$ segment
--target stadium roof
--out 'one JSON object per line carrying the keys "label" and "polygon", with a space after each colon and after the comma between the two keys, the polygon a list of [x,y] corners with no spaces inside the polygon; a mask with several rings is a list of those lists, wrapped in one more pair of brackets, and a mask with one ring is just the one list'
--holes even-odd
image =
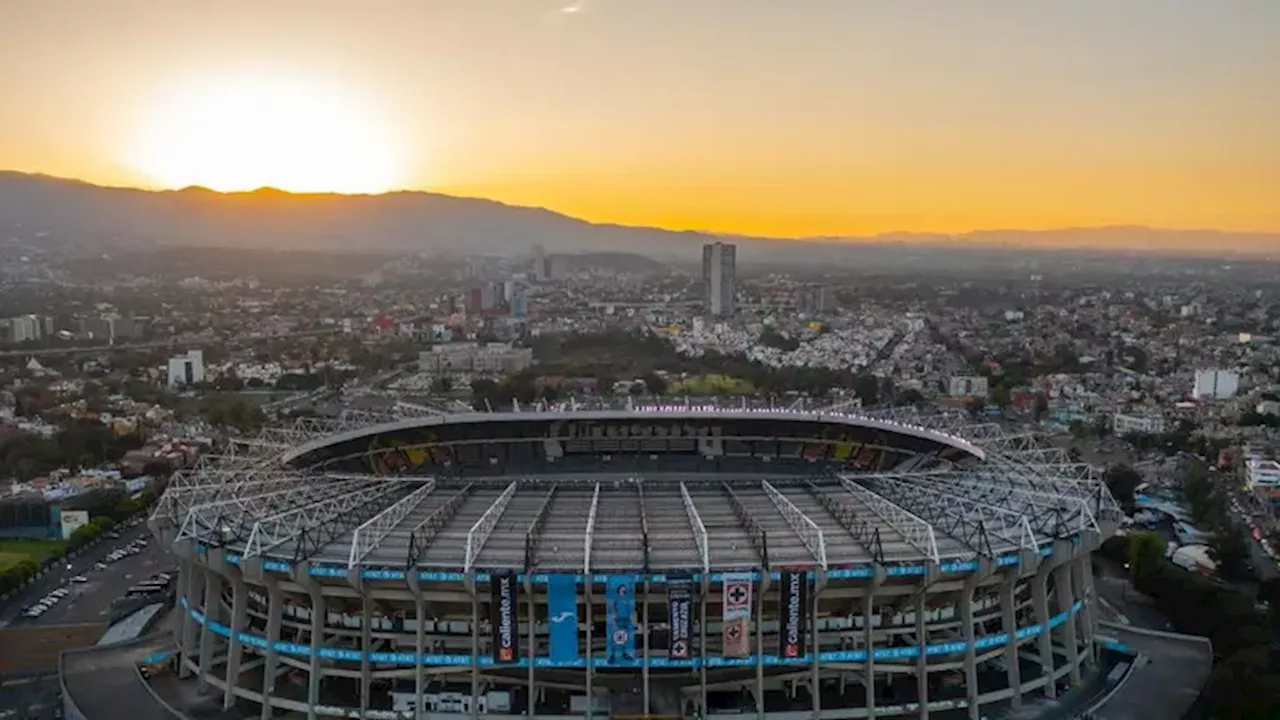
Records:
{"label": "stadium roof", "polygon": [[[285,461],[310,448],[399,427],[478,417],[401,404],[387,414],[348,413],[334,421],[307,420],[239,444],[233,454],[205,457],[194,470],[176,475],[152,518],[153,528],[242,555],[331,565],[461,570],[602,571],[645,568],[657,571],[837,566],[959,560],[1039,549],[1055,539],[1098,528],[1099,520],[1117,518],[1120,511],[1096,468],[1072,462],[1063,450],[1044,447],[1034,435],[993,424],[974,424],[961,414],[922,415],[901,409],[852,415],[831,411],[798,413],[808,419],[857,424],[905,434],[925,434],[954,447],[972,448],[975,462],[916,471],[799,475],[758,473],[575,473],[459,479],[335,472],[292,468]],[[707,418],[769,412],[790,419],[797,411],[692,405],[638,408],[534,408],[525,417],[563,418],[591,413],[638,419],[660,413]]]}

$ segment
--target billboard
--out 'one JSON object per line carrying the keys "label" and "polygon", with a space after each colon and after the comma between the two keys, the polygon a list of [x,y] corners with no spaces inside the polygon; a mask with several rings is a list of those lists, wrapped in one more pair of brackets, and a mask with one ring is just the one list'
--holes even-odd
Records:
{"label": "billboard", "polygon": [[778,655],[784,658],[799,658],[805,654],[805,630],[807,614],[807,573],[803,571],[786,571],[781,573],[780,594],[780,605],[781,611]]}
{"label": "billboard", "polygon": [[607,645],[607,663],[612,664],[627,663],[636,660],[636,647],[634,627],[635,605],[635,582],[631,575],[612,575],[606,578],[606,619]]}
{"label": "billboard", "polygon": [[752,605],[752,577],[750,573],[724,573],[723,578],[723,599],[722,618],[723,622],[722,641],[722,653],[725,658],[744,658],[750,656],[751,646],[750,636]]}
{"label": "billboard", "polygon": [[669,618],[669,644],[668,657],[673,660],[687,660],[692,658],[692,618],[693,582],[691,577],[668,577],[667,589]]}
{"label": "billboard", "polygon": [[572,663],[579,660],[577,586],[577,576],[569,574],[553,574],[548,577],[548,607],[550,658],[553,663]]}
{"label": "billboard", "polygon": [[61,535],[64,540],[69,538],[76,529],[88,524],[89,520],[89,515],[87,511],[81,510],[62,510],[60,513],[61,531]]}
{"label": "billboard", "polygon": [[518,588],[516,575],[513,571],[504,573],[494,573],[491,577],[492,602],[491,607],[491,620],[493,635],[493,662],[498,665],[518,662],[519,644],[517,617]]}

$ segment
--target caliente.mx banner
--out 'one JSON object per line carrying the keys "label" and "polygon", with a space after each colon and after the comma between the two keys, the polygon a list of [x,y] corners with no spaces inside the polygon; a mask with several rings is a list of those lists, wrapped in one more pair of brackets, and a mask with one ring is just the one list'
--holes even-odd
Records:
{"label": "caliente.mx banner", "polygon": [[491,620],[493,636],[493,660],[495,664],[517,663],[519,659],[519,636],[517,619],[518,586],[516,573],[512,572],[491,574]]}
{"label": "caliente.mx banner", "polygon": [[780,580],[780,607],[781,611],[779,641],[779,655],[784,658],[797,658],[805,655],[805,641],[807,610],[807,573],[803,571],[783,571]]}

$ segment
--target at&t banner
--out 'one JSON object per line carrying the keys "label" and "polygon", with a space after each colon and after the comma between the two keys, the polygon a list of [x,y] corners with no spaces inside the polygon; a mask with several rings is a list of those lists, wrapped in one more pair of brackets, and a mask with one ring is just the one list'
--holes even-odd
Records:
{"label": "at&t banner", "polygon": [[553,574],[548,577],[548,612],[550,631],[550,659],[554,662],[571,662],[579,660],[577,590],[577,579],[575,575]]}
{"label": "at&t banner", "polygon": [[667,583],[669,619],[669,658],[673,660],[687,660],[692,658],[692,618],[693,584],[691,577],[669,577]]}
{"label": "at&t banner", "polygon": [[614,663],[632,661],[636,659],[636,649],[634,621],[635,610],[634,581],[631,576],[609,576],[606,580],[606,610],[608,643],[607,650],[607,663]]}
{"label": "at&t banner", "polygon": [[780,606],[781,610],[779,640],[779,655],[784,658],[797,658],[805,655],[808,586],[807,581],[807,573],[803,571],[785,571],[781,573],[780,594]]}
{"label": "at&t banner", "polygon": [[491,608],[491,620],[493,635],[493,662],[501,664],[517,662],[519,654],[519,638],[517,618],[518,587],[516,574],[512,572],[491,574],[492,603]]}
{"label": "at&t banner", "polygon": [[751,646],[750,636],[752,605],[752,579],[750,573],[725,573],[723,577],[723,608],[722,617],[723,623],[722,644],[724,657],[735,658],[744,658],[750,656]]}

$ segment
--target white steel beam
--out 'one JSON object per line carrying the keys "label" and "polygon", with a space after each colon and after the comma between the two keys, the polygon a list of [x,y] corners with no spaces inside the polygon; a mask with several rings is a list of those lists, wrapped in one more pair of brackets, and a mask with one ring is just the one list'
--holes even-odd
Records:
{"label": "white steel beam", "polygon": [[761,481],[761,485],[766,494],[823,570],[827,570],[827,562],[825,540],[822,531],[816,523],[806,515],[768,481]]}
{"label": "white steel beam", "polygon": [[703,572],[709,574],[710,570],[709,551],[709,545],[707,532],[694,503],[683,481],[679,485],[683,502],[703,568]]}
{"label": "white steel beam", "polygon": [[[954,524],[955,528],[947,531],[954,535],[956,530],[963,529],[970,536],[960,538],[972,547],[978,544],[978,535],[995,536],[1009,545],[1022,549],[1036,551],[1040,545],[1025,513],[973,499],[952,491],[943,484],[915,484],[891,474],[877,474],[858,477],[850,482],[866,489],[864,483],[871,483],[877,493],[888,492],[893,503],[904,506],[914,513],[920,513],[936,524],[945,519]],[[974,547],[978,552],[988,552],[990,548]]]}
{"label": "white steel beam", "polygon": [[259,520],[254,525],[243,553],[246,559],[261,555],[291,539],[297,538],[303,530],[319,526],[324,522],[336,516],[351,512],[357,508],[400,489],[406,481],[394,482],[373,482],[351,488],[348,492]]}
{"label": "white steel beam", "polygon": [[470,573],[472,566],[512,498],[518,490],[519,485],[518,481],[512,481],[500,495],[471,527],[467,534],[465,550],[464,573]]}
{"label": "white steel beam", "polygon": [[940,561],[939,553],[933,526],[907,509],[871,490],[841,475],[841,483],[847,492],[860,500],[874,514],[900,534],[907,542],[935,563]]}
{"label": "white steel beam", "polygon": [[584,573],[589,576],[591,572],[591,554],[595,524],[599,502],[600,486],[598,482],[594,485],[593,494],[584,535]]}
{"label": "white steel beam", "polygon": [[380,544],[383,539],[415,509],[419,506],[436,487],[435,479],[428,479],[420,487],[383,510],[355,529],[353,533],[349,555],[348,569],[352,569]]}

